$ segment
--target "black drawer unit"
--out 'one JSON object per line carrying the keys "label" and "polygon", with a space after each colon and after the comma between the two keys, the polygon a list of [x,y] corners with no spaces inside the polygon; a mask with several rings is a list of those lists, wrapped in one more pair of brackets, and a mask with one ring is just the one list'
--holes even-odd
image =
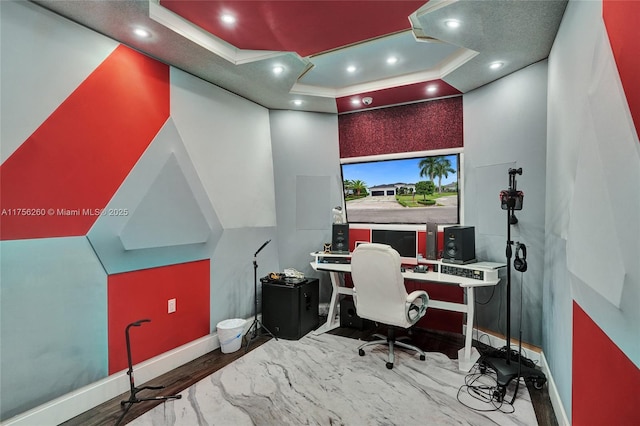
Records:
{"label": "black drawer unit", "polygon": [[265,327],[278,338],[289,340],[297,340],[318,327],[319,323],[319,279],[309,279],[297,284],[288,284],[276,282],[262,282],[262,322]]}

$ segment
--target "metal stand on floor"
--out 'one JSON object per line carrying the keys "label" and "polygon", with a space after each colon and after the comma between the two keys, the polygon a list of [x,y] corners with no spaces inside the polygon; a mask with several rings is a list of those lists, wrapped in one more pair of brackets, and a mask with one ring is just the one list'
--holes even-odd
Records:
{"label": "metal stand on floor", "polygon": [[[532,382],[535,388],[541,389],[547,379],[544,373],[534,368],[522,365],[520,352],[515,358],[512,354],[510,346],[511,342],[511,262],[512,256],[511,225],[515,225],[518,221],[513,211],[522,209],[523,193],[517,190],[516,174],[522,175],[522,168],[509,169],[509,189],[501,192],[500,197],[503,210],[507,210],[507,235],[506,256],[507,260],[506,275],[506,357],[484,356],[478,361],[480,370],[483,374],[488,367],[496,371],[497,381],[497,387],[493,396],[498,402],[502,402],[505,396],[507,387],[512,380],[523,378],[528,382]],[[511,402],[516,399],[517,387]]]}
{"label": "metal stand on floor", "polygon": [[258,313],[257,280],[257,254],[272,240],[268,240],[255,252],[253,261],[254,273],[254,320],[250,327],[245,335],[246,343],[245,352],[248,351],[250,345],[258,336],[259,330],[263,329],[272,337],[276,340],[277,339],[261,322],[257,317]]}
{"label": "metal stand on floor", "polygon": [[128,400],[121,401],[121,407],[124,409],[116,424],[116,426],[120,424],[133,404],[148,401],[160,401],[172,399],[180,399],[182,395],[159,396],[144,398],[138,398],[137,393],[143,390],[156,390],[163,389],[165,386],[144,386],[139,388],[135,386],[132,363],[129,333],[129,329],[132,327],[139,327],[142,323],[152,321],[149,319],[142,319],[128,325],[125,330],[127,354],[128,358],[128,367],[127,375],[129,375],[130,389],[130,395]]}

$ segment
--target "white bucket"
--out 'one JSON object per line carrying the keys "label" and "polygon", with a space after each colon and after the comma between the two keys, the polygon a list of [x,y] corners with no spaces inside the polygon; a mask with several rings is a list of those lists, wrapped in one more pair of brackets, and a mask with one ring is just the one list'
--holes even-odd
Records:
{"label": "white bucket", "polygon": [[229,319],[219,322],[217,325],[217,332],[222,354],[223,353],[231,353],[237,351],[241,346],[243,332],[246,320],[242,319]]}

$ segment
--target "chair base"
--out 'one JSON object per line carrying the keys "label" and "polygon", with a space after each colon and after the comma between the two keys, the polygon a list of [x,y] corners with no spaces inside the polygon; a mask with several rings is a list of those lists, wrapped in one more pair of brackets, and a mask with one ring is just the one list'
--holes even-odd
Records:
{"label": "chair base", "polygon": [[394,349],[396,346],[401,348],[415,351],[420,354],[420,360],[424,361],[426,358],[425,352],[415,346],[398,341],[395,337],[395,331],[393,328],[389,328],[388,334],[386,337],[380,334],[376,334],[372,335],[380,339],[364,343],[358,347],[358,354],[361,356],[365,356],[364,347],[381,344],[387,344],[389,348],[388,359],[386,366],[388,369],[392,369],[394,364],[395,358]]}

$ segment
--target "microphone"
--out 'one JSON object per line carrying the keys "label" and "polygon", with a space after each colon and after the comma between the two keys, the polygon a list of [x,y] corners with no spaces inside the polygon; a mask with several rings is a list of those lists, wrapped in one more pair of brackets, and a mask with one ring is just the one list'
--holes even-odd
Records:
{"label": "microphone", "polygon": [[254,257],[256,257],[259,252],[269,243],[270,243],[271,239],[268,240],[255,252]]}

